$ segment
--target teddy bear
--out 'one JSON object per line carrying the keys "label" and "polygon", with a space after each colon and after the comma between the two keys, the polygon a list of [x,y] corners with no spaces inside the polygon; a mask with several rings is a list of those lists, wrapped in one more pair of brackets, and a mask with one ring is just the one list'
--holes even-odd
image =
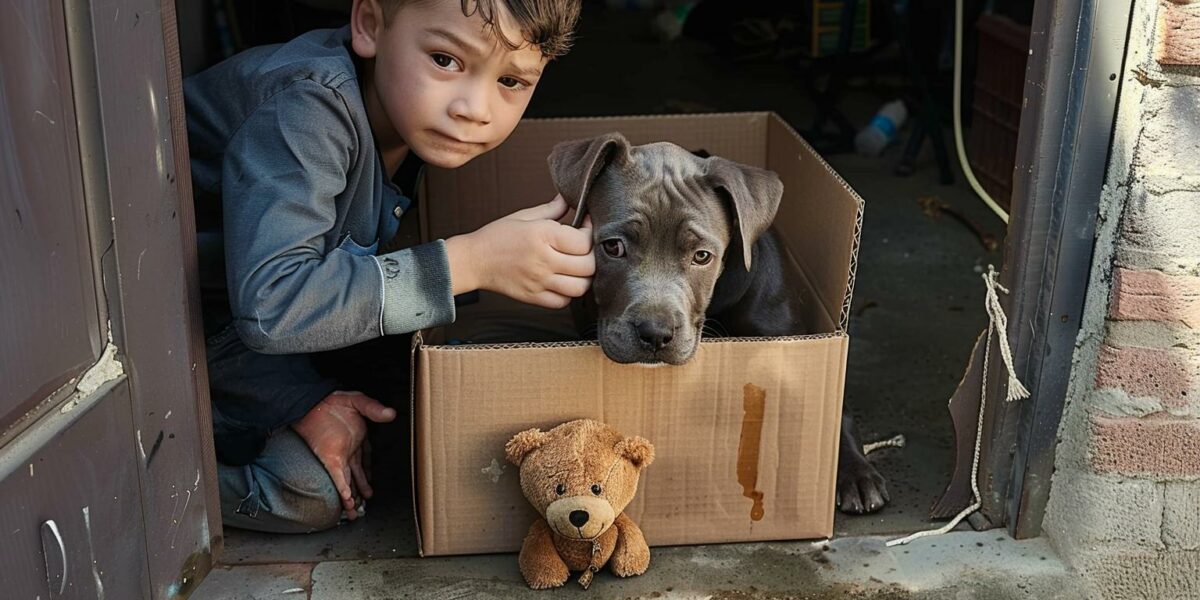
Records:
{"label": "teddy bear", "polygon": [[519,555],[520,570],[530,588],[544,589],[562,586],[573,572],[583,571],[578,583],[586,590],[595,574],[608,562],[614,574],[623,577],[644,574],[650,563],[649,547],[638,525],[622,512],[635,495],[641,471],[653,461],[655,448],[645,439],[637,436],[626,437],[610,426],[594,420],[582,419],[562,424],[546,432],[534,428],[517,434],[505,445],[506,456],[519,470],[522,491],[541,516],[531,525]]}

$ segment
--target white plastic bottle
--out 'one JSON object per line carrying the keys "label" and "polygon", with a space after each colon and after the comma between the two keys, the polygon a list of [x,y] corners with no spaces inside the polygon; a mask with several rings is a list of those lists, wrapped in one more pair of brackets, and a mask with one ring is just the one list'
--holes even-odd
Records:
{"label": "white plastic bottle", "polygon": [[864,156],[878,156],[896,137],[898,130],[902,127],[908,116],[907,108],[902,100],[898,99],[884,105],[872,119],[870,123],[855,136],[855,146],[858,153]]}

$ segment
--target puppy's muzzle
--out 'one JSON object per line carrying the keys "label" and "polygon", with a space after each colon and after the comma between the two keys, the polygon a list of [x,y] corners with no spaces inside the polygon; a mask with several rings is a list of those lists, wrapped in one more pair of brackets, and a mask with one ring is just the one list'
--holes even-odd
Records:
{"label": "puppy's muzzle", "polygon": [[635,322],[633,326],[640,341],[646,348],[655,352],[668,346],[674,338],[678,328],[671,319],[651,318]]}

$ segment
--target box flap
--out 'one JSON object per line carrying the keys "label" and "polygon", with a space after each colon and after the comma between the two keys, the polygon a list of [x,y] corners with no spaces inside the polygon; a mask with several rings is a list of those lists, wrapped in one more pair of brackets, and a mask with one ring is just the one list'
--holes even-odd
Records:
{"label": "box flap", "polygon": [[864,202],[812,147],[778,116],[772,113],[768,119],[768,146],[767,167],[777,173],[784,183],[785,196],[775,220],[775,226],[782,232],[795,260],[801,265],[802,271],[810,280],[824,306],[842,331],[847,331],[861,233]]}

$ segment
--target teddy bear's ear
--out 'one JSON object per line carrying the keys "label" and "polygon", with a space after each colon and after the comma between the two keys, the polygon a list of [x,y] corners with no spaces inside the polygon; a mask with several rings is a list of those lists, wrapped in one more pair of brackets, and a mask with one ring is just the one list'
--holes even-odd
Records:
{"label": "teddy bear's ear", "polygon": [[616,445],[615,449],[618,454],[627,459],[639,470],[649,466],[653,462],[654,456],[654,449],[649,441],[639,436],[634,436],[623,439]]}
{"label": "teddy bear's ear", "polygon": [[527,454],[540,447],[547,441],[550,435],[535,428],[516,434],[505,446],[505,450],[508,461],[519,467],[524,458]]}

